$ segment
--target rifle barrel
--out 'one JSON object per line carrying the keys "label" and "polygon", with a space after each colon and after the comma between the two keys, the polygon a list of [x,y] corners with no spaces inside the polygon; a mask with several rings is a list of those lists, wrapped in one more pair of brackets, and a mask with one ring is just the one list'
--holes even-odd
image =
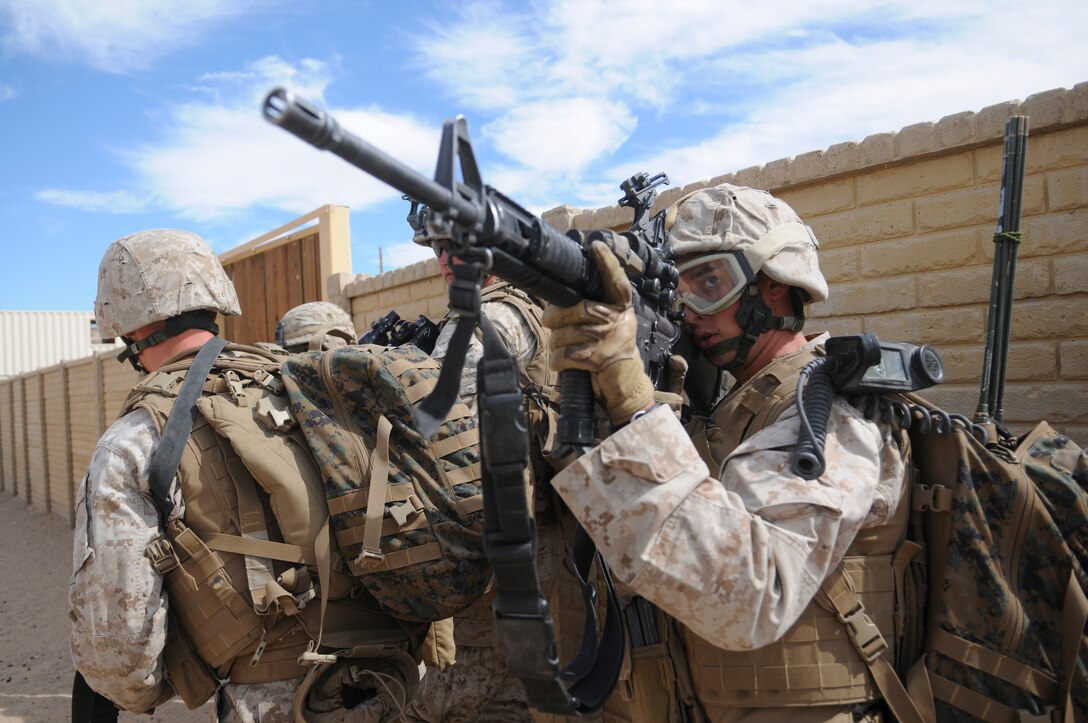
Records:
{"label": "rifle barrel", "polygon": [[480,206],[460,197],[451,190],[420,174],[414,169],[342,128],[333,117],[285,89],[277,87],[267,95],[263,104],[263,116],[270,122],[288,131],[315,147],[329,151],[392,187],[433,208],[450,208],[460,223],[479,223],[483,221],[483,210]]}

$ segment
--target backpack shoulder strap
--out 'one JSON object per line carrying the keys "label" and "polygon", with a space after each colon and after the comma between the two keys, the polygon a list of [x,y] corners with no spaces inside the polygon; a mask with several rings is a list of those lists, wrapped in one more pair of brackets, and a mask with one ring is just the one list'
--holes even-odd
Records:
{"label": "backpack shoulder strap", "polygon": [[846,628],[848,637],[856,649],[896,719],[904,723],[933,723],[936,719],[935,711],[920,700],[913,700],[888,658],[888,644],[860,602],[841,562],[824,582],[818,594],[818,601],[835,612]]}
{"label": "backpack shoulder strap", "polygon": [[202,392],[205,379],[216,359],[228,342],[222,339],[214,338],[203,345],[194,359],[162,432],[161,440],[149,463],[149,486],[152,501],[158,510],[163,524],[167,522],[174,505],[169,493],[171,483],[177,472],[183,450],[192,428],[197,411],[196,402]]}

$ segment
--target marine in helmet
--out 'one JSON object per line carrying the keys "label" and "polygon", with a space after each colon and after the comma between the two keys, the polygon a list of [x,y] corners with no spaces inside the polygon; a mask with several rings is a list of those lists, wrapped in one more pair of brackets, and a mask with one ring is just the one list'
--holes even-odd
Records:
{"label": "marine in helmet", "polygon": [[292,353],[326,350],[356,343],[356,334],[351,316],[341,307],[328,301],[318,301],[305,303],[294,307],[284,314],[276,328],[276,344]]}
{"label": "marine in helmet", "polygon": [[[607,246],[595,244],[592,250],[608,299],[564,308],[549,306],[543,321],[552,329],[552,368],[589,370],[615,430],[607,440],[557,475],[551,483],[595,541],[619,579],[662,611],[657,638],[672,642],[656,655],[670,660],[656,667],[675,671],[654,695],[636,694],[633,707],[651,718],[686,708],[687,719],[718,721],[879,721],[882,708],[880,686],[853,642],[866,646],[875,667],[895,661],[896,590],[902,590],[902,575],[892,563],[906,527],[906,448],[896,431],[868,420],[843,397],[834,398],[826,440],[827,471],[818,480],[806,481],[788,471],[800,424],[794,403],[798,371],[820,353],[827,334],[804,335],[805,306],[828,298],[828,287],[818,265],[816,237],[786,203],[761,190],[723,184],[684,196],[667,214],[668,246],[680,273],[678,298],[689,330],[702,354],[737,381],[707,418],[696,418],[685,429],[670,410],[655,404],[636,349],[630,284]],[[854,628],[840,621],[829,599],[856,601]]]}
{"label": "marine in helmet", "polygon": [[[509,672],[496,636],[491,605],[493,593],[453,618],[457,663],[443,670],[428,670],[421,683],[421,691],[404,716],[409,721],[479,722],[512,722],[532,720],[521,684]],[[554,513],[545,501],[551,469],[545,459],[556,409],[549,400],[554,388],[554,375],[549,371],[547,333],[541,322],[543,303],[495,276],[486,277],[481,291],[481,308],[519,364],[519,380],[525,394],[531,437],[531,480],[537,497],[537,519],[541,578],[549,582],[555,579],[562,543]],[[460,261],[450,257],[450,237],[427,228],[427,208],[414,203],[408,219],[414,233],[413,242],[433,249],[442,277],[449,284],[453,282],[452,266]],[[458,397],[475,412],[477,408],[477,365],[484,351],[481,341],[473,336],[464,363]],[[452,309],[439,324],[439,334],[431,355],[440,362],[446,359],[458,315]]]}
{"label": "marine in helmet", "polygon": [[[145,712],[186,689],[184,658],[176,624],[185,607],[167,594],[163,574],[170,559],[152,562],[153,550],[163,550],[162,520],[149,495],[149,464],[160,443],[165,418],[177,393],[172,383],[182,378],[193,355],[218,334],[215,315],[238,316],[241,312],[233,284],[210,247],[195,233],[172,229],[153,229],[129,235],[110,244],[100,264],[95,306],[97,322],[104,335],[121,337],[126,345],[119,357],[147,374],[126,401],[122,414],[99,439],[79,490],[74,541],[74,569],[69,591],[73,663],[90,687],[124,711]],[[226,467],[200,463],[206,457],[185,457],[171,488],[170,521],[220,519],[225,532],[236,493],[229,478],[218,474]],[[247,683],[231,682],[218,689],[218,720],[255,720],[268,714],[290,720],[292,699],[302,670],[276,674],[254,668]],[[181,377],[169,376],[162,369],[174,369]],[[226,357],[245,354],[228,348]],[[202,483],[191,487],[194,476]]]}

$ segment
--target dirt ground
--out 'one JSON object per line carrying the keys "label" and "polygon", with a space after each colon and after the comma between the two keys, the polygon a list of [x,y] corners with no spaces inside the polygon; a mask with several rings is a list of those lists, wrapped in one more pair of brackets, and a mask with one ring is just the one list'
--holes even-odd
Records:
{"label": "dirt ground", "polygon": [[[69,623],[67,617],[67,586],[71,571],[72,532],[66,519],[32,509],[21,499],[11,496],[10,491],[0,492],[0,656],[0,723],[50,723],[70,720],[73,671],[69,651]],[[174,700],[159,708],[152,717],[123,713],[121,721],[167,722],[208,721],[211,716],[211,704],[189,712],[181,702]]]}

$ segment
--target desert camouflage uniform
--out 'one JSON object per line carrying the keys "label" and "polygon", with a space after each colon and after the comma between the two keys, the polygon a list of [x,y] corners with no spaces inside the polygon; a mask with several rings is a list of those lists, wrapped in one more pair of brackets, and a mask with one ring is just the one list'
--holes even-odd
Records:
{"label": "desert camouflage uniform", "polygon": [[[408,720],[450,723],[473,721],[531,721],[524,690],[518,681],[509,673],[496,636],[491,606],[492,594],[486,596],[455,617],[456,664],[444,670],[428,670],[421,683],[420,691],[406,716]],[[530,325],[514,305],[498,300],[485,300],[481,308],[507,347],[524,367],[537,353],[538,341]],[[466,355],[459,395],[473,412],[477,412],[477,364],[483,353],[482,343],[473,335]],[[438,336],[432,356],[439,361],[444,359],[455,328],[456,312],[451,311]],[[540,562],[552,561],[558,554],[550,548],[556,544],[549,535],[541,534]],[[542,579],[550,579],[549,570],[541,570]]]}
{"label": "desert camouflage uniform", "polygon": [[[711,645],[725,650],[750,651],[780,639],[808,608],[826,576],[837,566],[859,531],[885,525],[895,513],[903,487],[905,461],[887,429],[868,420],[837,396],[829,420],[825,452],[827,468],[817,481],[805,481],[786,472],[790,453],[796,443],[800,422],[792,405],[773,423],[747,438],[724,458],[719,469],[711,469],[673,413],[661,406],[617,432],[555,477],[552,484],[595,541],[617,577]],[[853,706],[737,708],[710,714],[715,721],[854,721]],[[809,348],[826,338],[826,334],[808,343]]]}
{"label": "desert camouflage uniform", "polygon": [[[78,495],[72,582],[69,589],[73,661],[92,688],[126,710],[145,711],[174,695],[166,679],[162,657],[166,636],[168,601],[161,574],[155,571],[143,552],[151,540],[159,534],[158,512],[149,498],[148,463],[158,443],[158,434],[148,412],[138,408],[114,422],[98,442]],[[300,679],[251,685],[227,684],[219,693],[218,720],[233,723],[273,723],[293,721],[292,700]],[[176,505],[172,514],[185,514],[176,484],[172,491]]]}

